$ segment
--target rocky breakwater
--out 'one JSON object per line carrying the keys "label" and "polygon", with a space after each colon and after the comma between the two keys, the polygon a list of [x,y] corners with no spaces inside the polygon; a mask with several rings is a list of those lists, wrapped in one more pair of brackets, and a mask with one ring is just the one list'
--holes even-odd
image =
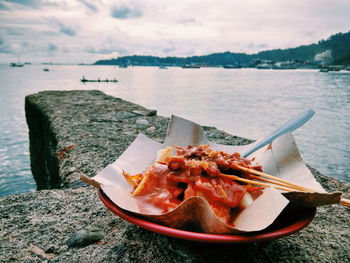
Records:
{"label": "rocky breakwater", "polygon": [[[46,91],[26,97],[26,115],[29,128],[31,160],[32,169],[39,191],[32,193],[9,196],[0,199],[1,222],[0,237],[0,262],[235,262],[350,262],[350,209],[336,205],[319,208],[316,217],[308,227],[290,236],[267,242],[237,245],[219,245],[190,242],[164,236],[142,229],[115,216],[100,202],[95,190],[79,181],[80,172],[90,177],[116,159],[140,132],[160,142],[165,136],[168,119],[156,115],[156,112],[117,98],[110,97],[98,91]],[[248,140],[230,135],[211,127],[205,127],[205,131],[210,139],[220,143],[235,144],[248,143]],[[350,186],[329,177],[324,176],[312,169],[316,177],[328,191],[339,190],[349,194]]]}

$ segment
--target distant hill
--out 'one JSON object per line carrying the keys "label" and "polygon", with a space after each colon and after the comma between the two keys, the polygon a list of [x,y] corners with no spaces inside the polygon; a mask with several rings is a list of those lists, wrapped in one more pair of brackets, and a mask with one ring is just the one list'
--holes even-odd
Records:
{"label": "distant hill", "polygon": [[216,66],[233,63],[238,64],[245,64],[249,63],[251,59],[249,55],[240,53],[223,52],[225,53],[218,53],[207,55],[202,56],[180,57],[167,57],[145,56],[134,55],[132,56],[126,56],[108,60],[100,60],[95,63],[95,65],[141,65],[148,66],[167,65],[175,65],[179,66],[187,64],[192,64],[209,65]]}
{"label": "distant hill", "polygon": [[313,63],[319,63],[339,65],[350,65],[350,31],[346,33],[340,33],[333,35],[326,40],[321,40],[317,43],[308,45],[304,45],[294,48],[269,50],[250,55],[243,53],[236,53],[228,52],[209,54],[209,55],[185,57],[167,57],[145,56],[127,56],[106,60],[100,60],[94,63],[96,65],[134,65],[153,66],[166,65],[181,66],[187,64],[191,64],[217,66],[228,65],[226,64],[249,66],[262,60],[276,61],[293,61]]}
{"label": "distant hill", "polygon": [[350,31],[346,33],[340,33],[333,35],[326,40],[320,40],[317,44],[305,45],[294,48],[284,49],[278,49],[260,52],[252,56],[255,58],[266,60],[279,61],[295,60],[302,61],[313,61],[316,55],[324,52],[330,49],[333,59],[332,64],[350,64]]}

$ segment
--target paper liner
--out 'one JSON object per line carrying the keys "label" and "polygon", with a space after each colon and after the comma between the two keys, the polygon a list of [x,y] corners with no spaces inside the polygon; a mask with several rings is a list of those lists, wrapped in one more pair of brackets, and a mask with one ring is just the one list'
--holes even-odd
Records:
{"label": "paper liner", "polygon": [[269,189],[265,189],[263,194],[249,207],[241,212],[233,222],[234,227],[229,226],[223,222],[215,215],[207,201],[200,197],[192,197],[187,199],[175,209],[168,213],[160,215],[149,215],[147,218],[174,228],[185,228],[188,226],[195,227],[206,233],[224,234],[225,233],[238,233],[262,230],[267,227],[265,222],[273,222],[283,209],[288,202],[283,196],[276,194],[276,190],[271,188]]}
{"label": "paper liner", "polygon": [[302,160],[292,135],[288,134],[276,139],[273,143],[258,150],[248,158],[254,158],[254,162],[262,165],[265,173],[288,180],[303,186],[314,189],[319,193],[283,193],[271,188],[266,188],[260,196],[247,208],[238,215],[234,222],[234,227],[227,225],[214,214],[206,200],[200,197],[192,197],[184,201],[175,209],[167,213],[163,214],[161,210],[151,205],[144,204],[141,208],[137,200],[131,196],[132,187],[124,178],[122,171],[124,170],[131,174],[136,174],[145,171],[153,162],[156,157],[157,151],[167,146],[181,146],[185,147],[189,145],[210,144],[211,148],[228,152],[242,152],[253,145],[236,146],[221,145],[208,141],[201,126],[192,122],[172,115],[164,145],[150,139],[141,133],[122,155],[113,163],[109,165],[92,178],[115,204],[121,208],[138,214],[151,220],[172,227],[181,228],[189,224],[195,225],[207,233],[238,233],[262,230],[272,224],[289,202],[288,199],[304,206],[315,206],[333,203],[339,203],[341,193],[334,193],[328,194],[315,179]]}

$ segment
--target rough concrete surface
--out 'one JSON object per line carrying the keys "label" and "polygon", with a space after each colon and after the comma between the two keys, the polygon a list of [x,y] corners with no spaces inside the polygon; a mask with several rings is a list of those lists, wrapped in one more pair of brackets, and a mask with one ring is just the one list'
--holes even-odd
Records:
{"label": "rough concrete surface", "polygon": [[[61,188],[52,190],[42,190],[32,193],[7,196],[0,199],[0,262],[350,262],[350,209],[337,205],[319,207],[316,216],[309,226],[294,234],[280,239],[258,243],[235,245],[220,245],[191,242],[164,236],[148,231],[124,221],[113,214],[101,203],[94,189],[81,183],[78,178],[81,172],[91,177],[108,164],[114,161],[130,144],[137,134],[141,132],[159,141],[164,140],[168,119],[156,115],[155,112],[125,101],[108,96],[98,91],[46,91],[26,97],[26,113],[30,134],[32,170],[39,189]],[[211,127],[205,127],[205,131],[210,139],[220,143],[235,144],[249,143],[249,140],[233,136]],[[344,192],[349,198],[350,186],[320,174],[311,168],[315,176],[328,191],[338,190]],[[91,242],[73,245],[77,233],[98,232],[98,237]]]}

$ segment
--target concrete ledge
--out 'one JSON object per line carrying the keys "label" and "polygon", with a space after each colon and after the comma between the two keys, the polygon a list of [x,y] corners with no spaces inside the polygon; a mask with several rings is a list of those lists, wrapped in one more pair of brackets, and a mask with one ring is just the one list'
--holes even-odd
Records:
{"label": "concrete ledge", "polygon": [[[78,178],[81,172],[91,176],[116,159],[140,132],[159,141],[164,140],[168,119],[155,115],[155,112],[117,98],[110,97],[99,91],[49,91],[27,96],[26,101],[26,113],[29,129],[32,170],[39,189],[61,188],[56,190],[44,190],[33,193],[9,196],[0,199],[0,216],[1,220],[0,243],[0,262],[193,262],[350,262],[350,230],[349,225],[350,209],[336,205],[319,208],[315,220],[306,228],[290,236],[273,241],[243,245],[214,245],[194,243],[170,238],[144,230],[120,219],[107,210],[99,200],[94,189],[81,184]],[[78,248],[68,247],[66,242],[76,231],[91,227],[98,228],[106,234],[100,242]],[[221,143],[236,144],[248,143],[249,140],[233,136],[211,127],[204,127],[210,139]],[[317,179],[329,190],[339,190],[349,194],[350,186],[320,174],[312,169]]]}

